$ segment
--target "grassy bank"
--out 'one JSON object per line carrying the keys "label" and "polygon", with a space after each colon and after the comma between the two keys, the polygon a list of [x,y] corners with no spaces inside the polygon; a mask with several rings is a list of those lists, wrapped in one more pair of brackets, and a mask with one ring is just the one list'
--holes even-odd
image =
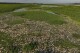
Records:
{"label": "grassy bank", "polygon": [[28,19],[38,21],[44,21],[51,24],[60,24],[67,23],[63,20],[65,19],[59,16],[54,14],[55,15],[51,14],[41,11],[28,11],[26,12],[20,12],[12,13],[17,16],[21,16]]}
{"label": "grassy bank", "polygon": [[28,8],[31,7],[29,8],[33,7],[37,7],[37,5],[29,4],[0,4],[0,13],[13,11],[13,10],[21,8],[28,7]]}
{"label": "grassy bank", "polygon": [[49,8],[43,8],[49,10],[50,10],[58,14],[63,14],[71,17],[72,19],[80,22],[80,6],[63,6],[61,7]]}

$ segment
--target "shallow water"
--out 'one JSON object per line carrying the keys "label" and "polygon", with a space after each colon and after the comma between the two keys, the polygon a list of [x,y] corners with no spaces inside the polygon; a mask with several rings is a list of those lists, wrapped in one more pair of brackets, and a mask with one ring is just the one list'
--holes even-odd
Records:
{"label": "shallow water", "polygon": [[55,13],[50,11],[46,11],[47,13],[52,14],[57,14]]}
{"label": "shallow water", "polygon": [[12,12],[23,12],[28,10],[25,8],[20,8],[22,9],[17,9]]}

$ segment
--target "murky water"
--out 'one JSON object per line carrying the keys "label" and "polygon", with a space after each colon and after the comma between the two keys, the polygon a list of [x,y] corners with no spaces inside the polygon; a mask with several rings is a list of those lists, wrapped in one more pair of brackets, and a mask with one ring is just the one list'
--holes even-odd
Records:
{"label": "murky water", "polygon": [[20,8],[22,9],[17,9],[12,12],[23,12],[28,10],[25,8]]}
{"label": "murky water", "polygon": [[57,14],[55,13],[50,11],[46,11],[47,13],[52,14]]}
{"label": "murky water", "polygon": [[25,8],[20,8],[22,9],[17,9],[12,12],[20,12],[31,11],[43,11],[50,14],[56,14],[56,13],[49,11],[42,10],[38,9],[33,10],[29,10]]}

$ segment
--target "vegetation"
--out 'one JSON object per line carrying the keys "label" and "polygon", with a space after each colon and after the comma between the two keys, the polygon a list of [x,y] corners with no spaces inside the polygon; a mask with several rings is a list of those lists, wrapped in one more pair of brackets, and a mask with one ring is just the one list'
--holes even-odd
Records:
{"label": "vegetation", "polygon": [[26,12],[17,12],[13,13],[14,15],[21,16],[28,19],[38,21],[44,21],[51,24],[62,24],[67,23],[63,20],[65,19],[57,15],[49,14],[45,12],[41,11],[28,11]]}
{"label": "vegetation", "polygon": [[24,46],[24,50],[27,52],[33,50],[38,47],[38,42],[30,42],[30,43]]}
{"label": "vegetation", "polygon": [[13,10],[22,8],[26,7],[31,8],[39,7],[39,5],[27,4],[0,4],[0,13],[9,12],[13,11]]}
{"label": "vegetation", "polygon": [[0,13],[13,11],[13,10],[21,8],[26,6],[26,4],[0,4]]}
{"label": "vegetation", "polygon": [[74,33],[73,36],[75,38],[80,39],[80,34],[78,34]]}
{"label": "vegetation", "polygon": [[42,9],[50,10],[58,14],[61,14],[69,16],[74,20],[79,21],[80,23],[80,9],[79,11],[80,7],[80,6],[60,6],[62,7],[57,7],[53,8],[55,7],[51,8],[44,8]]}
{"label": "vegetation", "polygon": [[[33,49],[37,48],[38,44],[38,42],[31,42],[28,44],[24,46],[24,48],[22,48],[23,46],[19,44],[21,43],[16,43],[16,41],[17,39],[12,38],[10,35],[3,32],[0,32],[0,49],[2,47],[4,48],[0,51],[3,53],[7,52],[10,53],[17,53],[23,50],[24,49],[24,51],[28,52],[29,51],[33,50]],[[18,38],[20,38],[19,36]],[[22,37],[21,39],[23,39]]]}
{"label": "vegetation", "polygon": [[61,46],[63,48],[73,48],[77,47],[77,45],[73,43],[68,40],[64,39],[66,40],[60,39],[54,43],[56,47],[57,46]]}
{"label": "vegetation", "polygon": [[24,19],[18,18],[14,19],[13,19],[5,21],[5,23],[10,24],[8,25],[12,25],[24,23]]}
{"label": "vegetation", "polygon": [[9,34],[3,33],[5,32],[0,32],[0,44],[8,46],[5,44],[9,44],[10,42],[10,38]]}
{"label": "vegetation", "polygon": [[[80,39],[80,34],[76,30],[80,31],[80,29],[77,28],[80,28],[78,24],[74,24],[74,22],[75,21],[76,21],[80,22],[80,17],[79,19],[80,15],[79,16],[80,12],[80,9],[79,11],[80,7],[78,6],[72,6],[56,5],[59,7],[41,7],[41,5],[36,4],[32,5],[34,4],[5,4],[7,5],[3,4],[0,4],[0,14],[4,14],[2,15],[4,16],[0,15],[1,20],[0,18],[0,51],[3,53],[21,53],[19,52],[30,53],[35,52],[37,48],[37,53],[45,51],[47,52],[45,53],[49,53],[51,49],[51,53],[53,51],[51,47],[55,48],[55,50],[56,52],[58,48],[59,53],[63,52],[61,51],[63,50],[68,52],[65,53],[75,53],[73,52],[80,53],[76,51],[80,51],[80,41],[76,41],[79,39]],[[26,8],[29,10],[22,12],[23,11],[19,12],[14,12],[12,11],[20,8],[25,8],[26,10]],[[64,15],[68,16],[73,20],[74,20],[73,22],[68,22],[65,18],[65,16],[64,17],[61,15]],[[54,13],[55,14],[48,13],[45,11],[50,11]],[[72,32],[75,32],[73,35]],[[65,50],[68,49],[69,51]],[[35,10],[39,9],[38,10],[38,11]],[[27,11],[30,10],[32,11]],[[77,32],[78,34],[75,33]],[[71,38],[70,40],[68,39]],[[46,3],[45,5],[47,5]],[[66,40],[65,38],[66,36]],[[9,15],[6,15],[7,14]],[[36,22],[37,21],[39,22]],[[23,23],[25,24],[22,24]],[[2,31],[4,32],[1,32]],[[74,39],[76,40],[73,40]],[[45,50],[42,50],[43,49]],[[71,49],[73,50],[70,50]]]}

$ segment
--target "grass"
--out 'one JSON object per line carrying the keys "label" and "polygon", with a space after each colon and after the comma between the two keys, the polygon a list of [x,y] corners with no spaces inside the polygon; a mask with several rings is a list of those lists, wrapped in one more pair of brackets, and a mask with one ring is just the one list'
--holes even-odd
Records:
{"label": "grass", "polygon": [[0,4],[0,13],[9,12],[19,8],[22,8],[26,6],[26,4]]}
{"label": "grass", "polygon": [[70,41],[65,39],[66,40],[60,39],[58,41],[54,42],[55,46],[61,46],[63,48],[79,48],[80,46],[71,42]]}
{"label": "grass", "polygon": [[24,23],[24,19],[18,18],[16,16],[16,19],[8,20],[4,22],[8,24],[11,25],[12,25]]}
{"label": "grass", "polygon": [[2,51],[1,49],[2,52],[0,53],[7,53],[5,52],[12,53],[18,53],[21,48],[21,46],[17,44],[16,46],[15,43],[15,42],[13,38],[12,37],[11,38],[9,34],[2,32],[0,32],[0,48],[3,47]]}
{"label": "grass", "polygon": [[50,10],[58,14],[63,14],[71,17],[72,19],[80,22],[80,7],[78,6],[64,6],[60,7],[50,8],[44,8],[42,9]]}
{"label": "grass", "polygon": [[12,11],[16,9],[27,7],[30,8],[34,8],[32,7],[36,8],[34,7],[39,7],[39,5],[27,4],[0,4],[0,13],[8,12]]}
{"label": "grass", "polygon": [[[9,34],[2,32],[0,32],[0,48],[3,47],[2,51],[1,49],[2,52],[0,53],[7,53],[5,52],[12,53],[18,53],[22,48],[21,44],[20,46],[19,43],[15,44],[16,41],[14,41],[16,40],[11,37],[10,36]],[[36,43],[37,42],[28,44],[28,48],[29,46],[28,50],[30,48],[31,49],[35,48],[36,44],[35,46]]]}
{"label": "grass", "polygon": [[[20,46],[18,42],[16,45],[15,41],[16,43],[15,39],[11,38],[9,35],[9,34],[2,32],[0,32],[0,48],[3,47],[3,53],[7,53],[5,52],[12,53],[18,53],[19,51],[25,49],[23,50],[27,52],[33,50],[36,48],[37,48],[38,44],[38,42],[33,42],[33,41],[29,43],[26,45],[25,44],[24,48],[22,48],[23,46],[21,44]],[[23,39],[22,36],[21,39]],[[20,38],[19,36],[18,38]],[[16,38],[16,40],[17,40],[17,39]]]}
{"label": "grass", "polygon": [[38,47],[38,42],[32,42],[24,46],[24,50],[27,52],[33,50]]}
{"label": "grass", "polygon": [[74,33],[73,36],[75,38],[80,39],[80,34],[78,34]]}
{"label": "grass", "polygon": [[3,53],[5,53],[7,51],[9,50],[7,49],[11,48],[9,46],[11,45],[12,41],[11,36],[10,38],[9,34],[2,32],[0,32],[0,48],[3,47],[2,51],[3,49]]}
{"label": "grass", "polygon": [[2,32],[0,32],[0,44],[4,45],[8,43],[9,43],[10,39],[10,38],[9,34]]}
{"label": "grass", "polygon": [[25,12],[16,12],[12,14],[16,16],[21,16],[28,19],[38,21],[44,21],[51,24],[61,24],[66,23],[63,18],[57,15],[49,14],[45,12],[41,11],[29,11]]}
{"label": "grass", "polygon": [[[15,16],[25,17],[23,18],[28,19],[38,21],[44,21],[51,24],[59,24],[60,25],[66,23],[64,20],[64,18],[54,14],[55,15],[51,14],[41,11],[28,11],[26,12],[17,12],[11,13]],[[48,8],[44,9],[46,8],[42,8],[42,9],[49,10],[58,14],[63,14],[71,17],[72,19],[77,21],[80,22],[80,7],[78,6],[79,7],[73,6],[62,6],[62,7]],[[0,43],[5,49],[8,48],[11,52],[9,53],[15,52],[13,53],[17,52],[18,53],[18,49],[22,48],[21,47],[21,46],[16,45],[18,46],[13,46],[13,43],[15,43],[14,40],[12,40],[10,36],[9,35],[9,34],[2,32],[0,32]],[[27,6],[28,8],[35,9],[40,8],[37,6],[32,5],[20,4],[5,4],[7,5],[3,4],[0,4],[0,13],[9,12],[19,8],[22,8]],[[54,42],[55,46],[60,46],[64,48],[80,48],[80,45],[77,45],[73,43],[68,40],[59,39],[59,41]],[[24,46],[24,50],[26,51],[30,51],[35,49],[36,47],[37,49],[38,43],[36,42],[30,42],[32,43],[28,43],[28,44]],[[24,22],[24,19],[20,18],[18,18],[14,19],[10,20],[10,19],[7,21],[5,21],[6,23],[11,25],[20,24]],[[73,37],[79,39],[80,39],[80,35],[78,34],[73,34]],[[20,37],[23,39],[25,38]],[[39,32],[38,34],[40,35]],[[37,34],[32,34],[35,35]]]}

